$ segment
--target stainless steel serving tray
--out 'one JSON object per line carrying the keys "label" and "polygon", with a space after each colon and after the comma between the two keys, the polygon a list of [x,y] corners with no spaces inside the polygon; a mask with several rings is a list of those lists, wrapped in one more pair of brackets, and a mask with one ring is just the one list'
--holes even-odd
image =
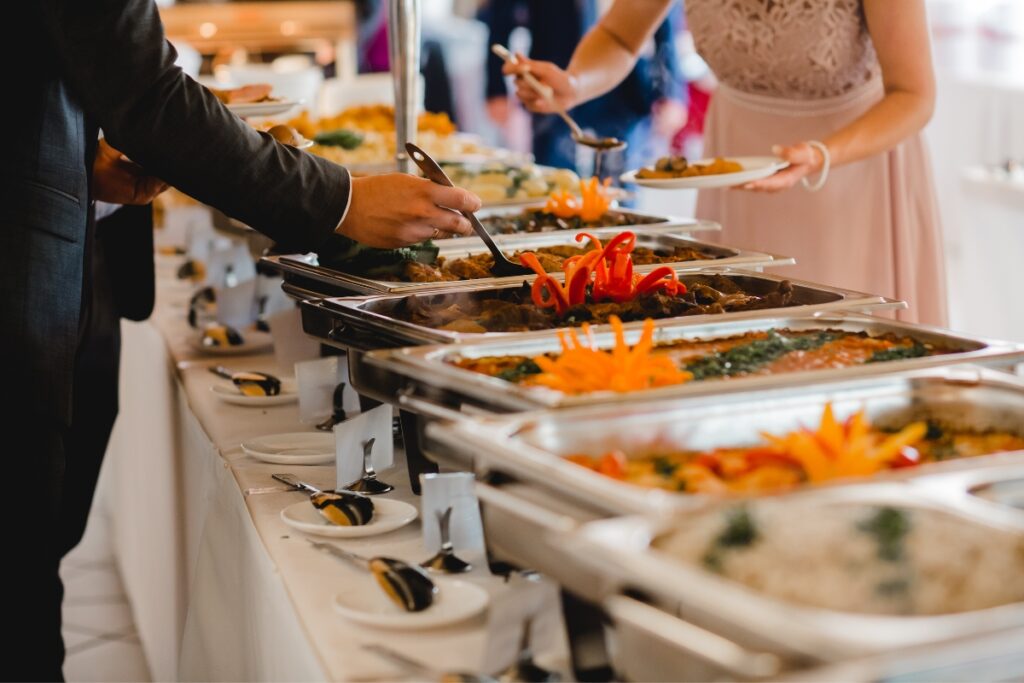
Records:
{"label": "stainless steel serving tray", "polygon": [[[497,277],[447,282],[395,282],[359,276],[319,264],[317,254],[268,255],[261,260],[282,272],[287,284],[324,296],[340,296],[357,294],[397,294],[452,289],[459,289],[468,283],[487,283],[491,285],[518,284],[534,276]],[[737,267],[755,268],[771,265],[789,265],[795,262],[792,258],[712,244],[669,232],[654,230],[645,226],[634,229],[637,235],[637,245],[654,249],[668,249],[681,246],[701,249],[713,254],[717,258],[675,262],[668,264],[680,269],[692,270]],[[578,233],[568,231],[530,234],[510,239],[497,239],[498,244],[510,250],[526,250],[565,245],[580,246],[574,236]],[[477,237],[438,241],[439,255],[450,259],[487,253],[487,248]],[[648,272],[663,263],[635,267],[638,272]],[[559,279],[564,277],[562,273],[552,273]]]}
{"label": "stainless steel serving tray", "polygon": [[[306,332],[336,346],[366,351],[384,348],[430,344],[467,342],[488,339],[512,339],[525,333],[465,333],[436,329],[397,319],[390,312],[410,298],[479,297],[522,286],[522,279],[515,282],[496,286],[487,281],[465,282],[458,287],[414,293],[320,299],[301,301],[303,325]],[[803,315],[823,311],[849,310],[856,311],[902,308],[906,303],[881,296],[788,279],[793,286],[793,305],[781,310],[794,315]],[[734,280],[746,291],[756,294],[774,290],[785,278],[771,274],[735,269],[692,271],[680,269],[679,280],[687,284],[699,276],[724,275]],[[758,311],[697,315],[674,319],[677,323],[694,325],[763,316],[773,308]],[[625,329],[637,329],[643,326],[642,320],[624,324]],[[605,325],[594,325],[594,333],[600,333],[610,328]]]}
{"label": "stainless steel serving tray", "polygon": [[[411,388],[422,395],[443,396],[455,409],[465,402],[495,412],[567,407],[747,391],[797,382],[832,381],[960,363],[1009,365],[1024,359],[1024,345],[990,340],[949,331],[856,313],[839,312],[800,316],[775,316],[692,325],[673,319],[657,322],[655,333],[655,343],[666,344],[688,340],[708,340],[773,329],[805,330],[818,329],[835,329],[878,336],[889,333],[913,338],[940,348],[961,350],[955,353],[841,368],[702,381],[632,393],[599,392],[573,396],[542,387],[524,386],[457,367],[452,361],[462,358],[517,356],[530,357],[560,351],[560,343],[555,333],[548,332],[519,335],[511,339],[413,347],[374,351],[366,355],[364,373],[373,373],[372,384],[394,392]],[[615,342],[611,331],[595,335],[595,343],[602,348],[610,348]],[[641,330],[631,330],[625,338],[634,344]]]}
{"label": "stainless steel serving tray", "polygon": [[[1024,602],[965,612],[938,615],[896,616],[857,613],[812,607],[772,597],[675,557],[653,546],[653,540],[687,522],[679,517],[628,517],[588,523],[562,540],[564,552],[596,567],[619,586],[639,591],[685,620],[751,651],[806,662],[833,662],[984,634],[1024,626]],[[964,509],[913,483],[891,482],[815,490],[790,495],[771,504],[783,506],[799,502],[809,506],[879,505],[941,512],[971,523],[983,534],[988,528],[1024,536],[1024,515],[1009,516]]]}
{"label": "stainless steel serving tray", "polygon": [[[1024,435],[1024,382],[1014,376],[973,366],[953,366],[852,380],[824,383],[795,382],[786,386],[754,392],[583,407],[427,424],[425,451],[444,465],[485,473],[495,471],[512,476],[526,486],[574,503],[577,508],[598,514],[656,513],[708,504],[708,497],[642,488],[614,480],[568,462],[563,456],[574,453],[598,454],[618,448],[629,454],[654,446],[674,445],[693,450],[758,443],[762,432],[780,433],[819,423],[824,405],[830,402],[840,418],[864,407],[872,422],[897,425],[929,416],[953,425],[1001,429]],[[899,479],[950,470],[970,469],[991,462],[1024,462],[1024,452],[954,460],[879,474],[874,480]]]}

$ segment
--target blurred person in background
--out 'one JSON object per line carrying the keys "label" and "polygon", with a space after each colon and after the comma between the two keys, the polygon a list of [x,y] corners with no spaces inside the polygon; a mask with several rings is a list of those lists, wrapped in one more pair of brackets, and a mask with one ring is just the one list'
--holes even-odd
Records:
{"label": "blurred person in background", "polygon": [[[63,554],[80,540],[101,458],[85,444],[108,434],[109,426],[86,424],[94,392],[106,391],[117,368],[109,352],[112,340],[102,338],[116,321],[97,319],[112,312],[99,310],[93,298],[99,289],[117,288],[116,273],[96,271],[105,257],[153,259],[152,253],[116,256],[97,241],[128,238],[98,233],[94,215],[95,200],[120,201],[104,180],[120,176],[142,201],[167,183],[270,236],[286,249],[316,250],[335,238],[348,238],[373,247],[398,247],[446,234],[469,234],[472,229],[464,217],[446,208],[476,210],[480,201],[468,192],[400,173],[354,179],[344,168],[279,143],[238,119],[213,94],[180,71],[152,0],[43,0],[10,5],[6,19],[19,29],[19,38],[0,45],[0,59],[13,66],[6,87],[18,95],[18,105],[3,108],[4,129],[19,131],[7,141],[0,188],[0,346],[9,362],[4,379],[16,400],[6,403],[2,424],[8,443],[7,474],[20,483],[2,497],[2,511],[10,524],[3,576],[14,589],[5,604],[0,679],[59,681],[62,677],[61,599],[63,590],[58,571]],[[118,514],[144,514],[144,510],[118,510]],[[118,149],[135,163],[125,166]],[[111,149],[99,140],[100,127]]]}
{"label": "blurred person in background", "polygon": [[[721,222],[723,240],[736,245],[795,257],[798,264],[788,271],[796,277],[907,300],[911,309],[899,313],[899,318],[943,326],[947,319],[941,231],[928,154],[921,133],[934,108],[935,86],[924,0],[824,0],[812,3],[801,0],[686,0],[687,23],[699,53],[720,81],[708,111],[704,153],[709,156],[778,155],[791,165],[768,178],[744,185],[742,190],[708,190],[699,192],[697,216]],[[561,107],[572,107],[605,94],[628,76],[645,43],[676,5],[674,0],[619,0],[579,44],[567,69],[549,61],[532,61],[505,72],[528,71],[552,88]],[[532,111],[547,112],[551,107],[520,79],[516,93]],[[802,183],[815,192],[798,189]]]}
{"label": "blurred person in background", "polygon": [[[636,61],[627,75],[607,93],[588,102],[580,102],[571,114],[581,126],[603,136],[612,136],[629,142],[624,153],[609,153],[603,164],[603,174],[616,178],[624,171],[665,153],[671,139],[686,123],[685,88],[675,47],[676,34],[681,28],[682,16],[678,9],[669,13],[639,49]],[[598,19],[598,2],[594,0],[489,0],[479,14],[490,30],[488,48],[492,44],[508,45],[511,32],[518,27],[526,27],[531,34],[530,57],[567,67],[579,40]],[[542,113],[532,116],[533,153],[536,163],[577,170],[576,148],[567,125],[557,116]],[[488,112],[492,120],[502,128],[508,123],[513,102],[509,99],[500,57],[488,52],[486,93]]]}

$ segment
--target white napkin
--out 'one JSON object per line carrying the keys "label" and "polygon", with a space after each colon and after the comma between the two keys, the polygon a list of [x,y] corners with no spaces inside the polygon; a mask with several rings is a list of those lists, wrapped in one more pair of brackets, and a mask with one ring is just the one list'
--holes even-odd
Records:
{"label": "white napkin", "polygon": [[466,561],[474,561],[478,556],[481,560],[485,555],[483,527],[479,506],[474,490],[474,474],[465,472],[424,474],[420,476],[422,487],[421,512],[424,546],[429,555],[437,552],[441,545],[438,518],[450,505],[453,509],[450,522],[450,537],[455,551],[464,553]]}
{"label": "white napkin", "polygon": [[363,473],[363,460],[364,444],[373,437],[372,459],[373,467],[378,474],[392,467],[394,462],[394,445],[392,435],[392,409],[390,405],[384,404],[335,425],[334,429],[336,453],[336,475],[337,489],[345,488],[360,479]]}
{"label": "white napkin", "polygon": [[229,279],[238,284],[256,277],[255,265],[247,245],[243,243],[235,243],[228,240],[223,241],[218,237],[214,242],[206,262],[207,283],[217,287],[221,287],[230,285]]}
{"label": "white napkin", "polygon": [[241,331],[253,323],[257,318],[256,303],[256,294],[257,282],[255,278],[249,278],[232,287],[215,287],[217,319],[222,324],[231,326]]}
{"label": "white napkin", "polygon": [[301,326],[301,317],[299,309],[293,305],[289,308],[278,312],[266,317],[273,339],[275,360],[280,371],[285,374],[294,375],[296,364],[303,361],[314,360],[319,357],[319,343],[313,338],[303,332]]}

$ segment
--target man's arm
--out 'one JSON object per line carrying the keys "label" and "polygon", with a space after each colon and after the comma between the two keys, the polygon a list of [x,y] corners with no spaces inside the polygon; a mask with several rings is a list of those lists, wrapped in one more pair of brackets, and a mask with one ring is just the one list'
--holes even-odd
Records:
{"label": "man's arm", "polygon": [[111,142],[146,170],[196,198],[246,222],[281,243],[303,249],[315,249],[333,233],[349,203],[350,177],[344,168],[275,142],[266,134],[258,133],[229,111],[214,96],[174,65],[175,53],[167,41],[153,0],[41,0],[40,9],[68,82],[85,109],[100,125]]}

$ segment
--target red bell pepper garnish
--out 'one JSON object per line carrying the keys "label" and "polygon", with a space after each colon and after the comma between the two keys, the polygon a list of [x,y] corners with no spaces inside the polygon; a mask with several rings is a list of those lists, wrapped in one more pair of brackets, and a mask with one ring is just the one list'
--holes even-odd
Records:
{"label": "red bell pepper garnish", "polygon": [[673,296],[687,291],[685,285],[679,282],[676,274],[674,270],[667,266],[660,266],[644,277],[637,283],[636,288],[637,294],[641,295],[657,289],[663,289],[669,294]]}
{"label": "red bell pepper garnish", "polygon": [[620,451],[611,451],[603,455],[598,462],[596,469],[599,473],[614,479],[624,479],[626,474],[627,462],[626,456]]}
{"label": "red bell pepper garnish", "polygon": [[562,284],[555,280],[545,271],[534,253],[526,252],[520,255],[520,263],[532,269],[537,273],[537,277],[532,286],[531,295],[533,301],[539,308],[555,308],[557,313],[563,314],[570,306],[567,294]]}

